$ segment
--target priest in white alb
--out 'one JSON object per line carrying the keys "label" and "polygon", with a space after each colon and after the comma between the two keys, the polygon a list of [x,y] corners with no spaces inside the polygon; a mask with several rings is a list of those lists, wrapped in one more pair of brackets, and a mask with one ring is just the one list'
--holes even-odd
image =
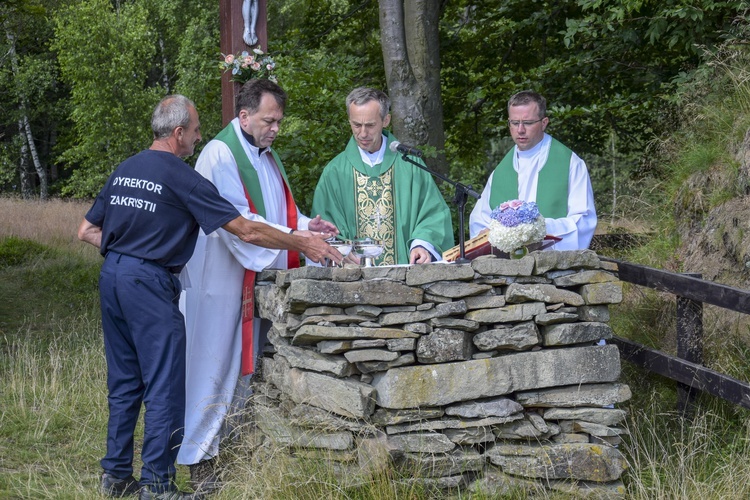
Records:
{"label": "priest in white alb", "polygon": [[491,174],[485,187],[470,216],[470,236],[473,238],[489,227],[491,211],[505,201],[516,199],[528,202],[536,202],[542,215],[545,219],[547,233],[562,239],[547,249],[554,250],[579,250],[589,248],[597,223],[593,192],[590,179],[585,163],[575,153],[545,132],[549,119],[546,115],[546,100],[538,93],[526,90],[518,93],[511,97],[508,103],[509,128],[515,145]]}
{"label": "priest in white alb", "polygon": [[[185,288],[181,301],[187,330],[186,409],[184,436],[176,463],[190,466],[191,484],[198,492],[207,493],[219,487],[215,468],[220,442],[229,429],[229,417],[244,405],[249,395],[249,377],[254,371],[256,358],[264,346],[266,329],[253,315],[253,296],[255,273],[267,269],[284,269],[298,267],[300,256],[293,252],[263,248],[243,243],[226,231],[218,231],[210,235],[200,234],[193,256],[186,266],[182,277]],[[293,199],[282,163],[271,145],[275,139],[284,113],[286,94],[276,83],[266,79],[253,79],[243,85],[237,97],[237,117],[202,150],[195,169],[212,182],[222,196],[231,202],[245,218],[266,223],[288,233],[294,231],[304,236],[314,231],[330,237],[338,234],[336,226],[317,217],[312,219],[301,214]]]}

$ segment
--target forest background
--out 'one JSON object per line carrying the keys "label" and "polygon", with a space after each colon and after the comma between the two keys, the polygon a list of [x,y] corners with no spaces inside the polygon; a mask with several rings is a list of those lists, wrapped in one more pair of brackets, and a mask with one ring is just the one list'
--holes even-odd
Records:
{"label": "forest background", "polygon": [[[291,96],[281,133],[274,145],[282,156],[301,207],[307,211],[321,169],[350,138],[343,98],[357,84],[388,88],[385,40],[379,21],[383,11],[432,9],[438,16],[438,61],[445,147],[427,161],[455,179],[479,187],[512,144],[505,123],[507,98],[519,89],[534,88],[549,98],[550,132],[579,153],[590,167],[601,225],[615,218],[644,223],[649,233],[627,249],[606,247],[602,254],[680,272],[701,272],[704,278],[744,288],[750,287],[750,54],[747,2],[591,0],[532,1],[326,0],[272,0],[268,6],[269,51],[276,60],[278,80]],[[121,160],[150,145],[149,117],[155,103],[168,92],[186,93],[199,107],[205,143],[221,128],[218,0],[0,0],[0,349],[0,498],[95,498],[106,431],[106,387],[96,282],[101,260],[95,249],[76,240],[75,231],[92,197]],[[635,395],[627,404],[629,434],[620,446],[630,465],[624,479],[629,498],[750,498],[750,468],[737,465],[750,462],[750,421],[746,410],[703,395],[697,417],[690,421],[675,413],[675,384],[624,364],[623,378]],[[259,463],[247,460],[253,451],[241,445],[228,456],[231,487],[217,498],[435,498],[389,475],[354,489],[339,485],[320,461],[299,467],[282,453]],[[625,285],[624,303],[613,309],[611,327],[619,335],[675,355],[675,297]],[[744,316],[705,308],[704,365],[742,380],[750,380],[750,325]],[[550,498],[521,492],[512,498]],[[184,488],[188,472],[182,467],[178,476]],[[454,193],[442,184],[447,199]]]}
{"label": "forest background", "polygon": [[[652,160],[650,148],[681,125],[676,110],[688,84],[705,69],[720,47],[745,43],[747,2],[704,0],[575,0],[541,1],[453,0],[275,0],[268,2],[268,52],[276,59],[278,80],[290,96],[283,127],[274,147],[280,152],[302,210],[308,210],[319,174],[331,158],[344,147],[350,135],[343,99],[354,86],[369,85],[388,90],[384,55],[395,42],[378,25],[387,9],[403,9],[418,18],[425,13],[438,13],[439,48],[431,47],[428,65],[439,68],[443,129],[445,149],[425,148],[434,155],[427,162],[456,180],[481,189],[489,173],[512,145],[506,123],[506,105],[509,95],[530,87],[548,97],[549,132],[576,151],[588,163],[600,214],[618,216],[648,206],[648,195],[659,197],[658,186],[667,172]],[[94,196],[120,161],[150,145],[149,117],[155,103],[167,93],[180,92],[197,102],[205,143],[221,129],[219,0],[6,0],[0,6],[0,152],[0,192],[21,194],[24,198],[57,196],[85,198]],[[447,200],[453,196],[452,187],[441,185]],[[407,65],[403,81],[415,76]],[[419,54],[405,53],[416,66]]]}

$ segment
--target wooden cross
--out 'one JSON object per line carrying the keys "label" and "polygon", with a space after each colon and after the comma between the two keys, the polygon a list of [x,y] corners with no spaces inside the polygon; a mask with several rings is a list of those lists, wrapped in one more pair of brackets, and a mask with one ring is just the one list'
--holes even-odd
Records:
{"label": "wooden cross", "polygon": [[[236,54],[246,50],[250,51],[252,47],[247,45],[243,39],[243,35],[245,31],[245,21],[243,17],[243,2],[255,3],[252,7],[257,8],[257,21],[255,25],[255,29],[258,42],[255,46],[260,45],[264,51],[268,51],[267,40],[267,15],[266,0],[220,0],[220,49],[222,54]],[[235,116],[234,104],[236,96],[239,90],[239,84],[231,81],[231,73],[224,73],[222,77],[222,117],[223,125],[228,124]]]}

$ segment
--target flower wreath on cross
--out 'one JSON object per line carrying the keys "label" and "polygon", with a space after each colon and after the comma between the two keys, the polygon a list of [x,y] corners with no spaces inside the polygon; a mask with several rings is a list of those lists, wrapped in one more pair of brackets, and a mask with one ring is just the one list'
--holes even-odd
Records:
{"label": "flower wreath on cross", "polygon": [[252,49],[252,53],[244,51],[238,54],[222,54],[223,59],[219,64],[219,68],[224,72],[231,71],[231,81],[243,84],[249,80],[255,78],[266,78],[274,82],[277,81],[274,71],[276,64],[272,57],[267,54],[259,47]]}

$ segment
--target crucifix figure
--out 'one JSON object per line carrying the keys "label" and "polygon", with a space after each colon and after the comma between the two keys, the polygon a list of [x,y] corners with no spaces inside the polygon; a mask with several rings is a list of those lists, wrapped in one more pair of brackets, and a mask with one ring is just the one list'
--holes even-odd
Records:
{"label": "crucifix figure", "polygon": [[244,24],[243,40],[247,46],[255,46],[258,42],[258,37],[256,33],[256,27],[258,16],[258,0],[243,0],[242,9],[242,13]]}
{"label": "crucifix figure", "polygon": [[[221,40],[220,49],[222,54],[237,54],[248,49],[248,46],[260,46],[263,50],[268,51],[268,44],[266,14],[266,0],[219,0],[219,9],[221,24]],[[235,116],[235,103],[240,84],[232,81],[232,73],[225,72],[222,76],[222,120],[224,125],[228,124]]]}

